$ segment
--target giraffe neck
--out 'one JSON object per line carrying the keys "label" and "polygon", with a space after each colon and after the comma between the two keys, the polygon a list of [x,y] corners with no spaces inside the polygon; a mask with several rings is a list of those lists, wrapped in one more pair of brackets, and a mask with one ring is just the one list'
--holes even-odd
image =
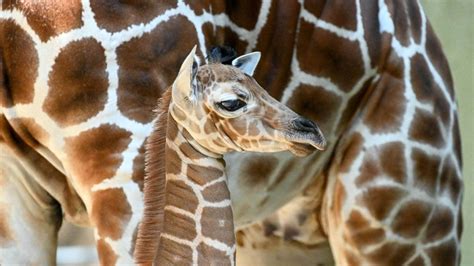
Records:
{"label": "giraffe neck", "polygon": [[[162,113],[156,126],[166,125],[166,131],[156,130],[155,136],[150,136],[149,146],[147,152],[148,175],[145,182],[145,211],[138,239],[135,256],[138,262],[150,262],[156,253],[155,261],[158,265],[193,264],[206,265],[210,264],[225,265],[234,265],[235,244],[233,216],[225,172],[225,165],[222,155],[216,154],[199,145],[186,130],[178,124],[171,114]],[[164,103],[161,108],[169,104],[168,96],[164,95]],[[151,189],[153,193],[147,193],[147,189]],[[148,241],[140,244],[140,239]],[[141,253],[146,250],[148,254]],[[146,225],[151,230],[146,230]]]}

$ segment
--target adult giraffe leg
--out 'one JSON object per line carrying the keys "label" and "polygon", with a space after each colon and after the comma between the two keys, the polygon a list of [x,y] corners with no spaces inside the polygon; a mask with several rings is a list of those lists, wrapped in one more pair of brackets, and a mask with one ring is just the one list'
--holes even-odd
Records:
{"label": "adult giraffe leg", "polygon": [[31,173],[24,163],[20,162],[10,149],[0,140],[0,265],[23,264],[54,265],[56,260],[57,235],[62,219],[61,209],[56,201],[31,177]]}

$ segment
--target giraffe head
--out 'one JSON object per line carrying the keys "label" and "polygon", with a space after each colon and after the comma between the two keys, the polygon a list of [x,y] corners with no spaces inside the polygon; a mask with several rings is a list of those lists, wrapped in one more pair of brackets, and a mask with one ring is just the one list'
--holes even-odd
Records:
{"label": "giraffe head", "polygon": [[172,87],[172,103],[170,107],[170,112],[174,119],[185,128],[200,145],[212,152],[219,154],[223,154],[230,151],[244,151],[275,152],[287,150],[301,157],[308,154],[316,149],[323,150],[326,142],[318,126],[313,122],[300,116],[268,94],[255,80],[252,76],[260,58],[260,52],[249,53],[233,60],[231,66],[215,62],[197,67],[195,60],[195,49],[194,47],[181,66],[179,73]]}

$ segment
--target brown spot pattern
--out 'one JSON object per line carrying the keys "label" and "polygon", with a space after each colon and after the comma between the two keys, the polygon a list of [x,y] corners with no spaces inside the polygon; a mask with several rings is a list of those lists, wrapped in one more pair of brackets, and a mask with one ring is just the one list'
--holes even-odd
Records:
{"label": "brown spot pattern", "polygon": [[62,0],[54,0],[52,1],[15,1],[11,4],[6,1],[8,6],[5,9],[11,9],[15,8],[22,11],[26,16],[28,23],[44,43],[52,37],[64,32],[77,28],[80,28],[83,24],[81,17],[82,8],[80,0],[60,1]]}
{"label": "brown spot pattern", "polygon": [[[345,92],[350,91],[363,74],[363,64],[357,42],[350,42],[334,34],[319,28],[316,28],[311,24],[301,19],[300,32],[298,36],[297,51],[301,69],[308,73],[322,77],[328,77]],[[334,73],[344,73],[344,75],[339,75]],[[353,51],[349,53],[346,51]]]}
{"label": "brown spot pattern", "polygon": [[421,190],[425,192],[434,197],[436,192],[437,181],[439,178],[439,173],[438,169],[440,168],[441,160],[438,156],[429,156],[423,151],[419,149],[413,149],[411,157],[414,163],[414,176],[417,178],[414,178],[415,185]]}
{"label": "brown spot pattern", "polygon": [[344,152],[339,164],[339,170],[344,173],[349,171],[352,164],[356,157],[362,149],[363,143],[363,137],[358,133],[354,133],[350,138]]}
{"label": "brown spot pattern", "polygon": [[99,255],[99,260],[101,265],[115,265],[115,264],[117,260],[117,256],[108,243],[103,240],[104,239],[99,239],[96,244],[98,253]]}
{"label": "brown spot pattern", "polygon": [[56,59],[49,80],[50,89],[42,109],[54,120],[62,126],[67,126],[83,122],[97,114],[104,108],[107,98],[107,92],[108,84],[105,59],[104,48],[94,39],[87,38],[82,40],[72,42],[63,49]]}
{"label": "brown spot pattern", "polygon": [[337,0],[333,1],[328,1],[323,4],[317,1],[305,1],[304,5],[305,9],[317,17],[323,20],[335,25],[346,29],[355,31],[357,27],[356,9],[356,5],[355,1]]}
{"label": "brown spot pattern", "polygon": [[145,33],[139,38],[134,38],[117,48],[117,60],[120,66],[119,73],[118,102],[118,107],[122,114],[129,118],[142,123],[150,123],[154,117],[153,111],[157,104],[157,100],[166,89],[171,86],[185,57],[189,52],[194,44],[198,42],[194,26],[185,18],[181,16],[176,16],[161,24],[149,33]]}
{"label": "brown spot pattern", "polygon": [[15,104],[27,104],[33,102],[34,92],[34,84],[37,77],[38,57],[33,41],[30,36],[11,20],[7,20],[0,24],[3,29],[0,41],[2,44],[2,62],[1,62],[3,74],[2,83],[0,87],[0,105],[9,107]]}
{"label": "brown spot pattern", "polygon": [[90,212],[91,219],[93,223],[97,227],[98,233],[101,237],[108,237],[114,240],[119,239],[122,235],[123,231],[131,218],[132,212],[126,196],[121,188],[116,188],[112,189],[104,190],[94,192],[92,199],[92,207]]}
{"label": "brown spot pattern", "polygon": [[164,232],[173,236],[183,239],[191,241],[197,236],[196,230],[196,225],[194,221],[190,218],[186,216],[179,214],[169,210],[165,209],[164,220],[163,225],[164,223]]}
{"label": "brown spot pattern", "polygon": [[156,2],[158,1],[146,0],[123,1],[115,0],[112,1],[108,0],[96,0],[91,2],[91,7],[92,11],[95,15],[95,19],[99,27],[106,29],[107,31],[114,32],[122,30],[129,27],[130,25],[143,23],[145,24],[149,22],[154,18],[162,14],[167,10],[176,7],[176,1],[167,0]]}
{"label": "brown spot pattern", "polygon": [[[280,99],[283,92],[289,81],[291,70],[291,62],[293,55],[293,48],[295,44],[298,19],[298,14],[301,7],[292,1],[272,1],[266,24],[262,29],[262,34],[258,35],[257,44],[255,50],[264,52],[254,75],[255,79],[276,99]],[[242,54],[246,50],[237,50]]]}
{"label": "brown spot pattern", "polygon": [[403,117],[405,110],[405,101],[403,81],[388,74],[383,74],[378,82],[371,95],[366,107],[364,117],[364,123],[370,128],[373,133],[385,133],[398,131],[403,119]]}
{"label": "brown spot pattern", "polygon": [[427,255],[430,257],[432,265],[437,266],[452,266],[456,265],[456,258],[458,253],[459,253],[458,249],[459,245],[453,240],[452,240],[433,247],[426,250]]}
{"label": "brown spot pattern", "polygon": [[212,167],[205,167],[197,165],[191,164],[189,164],[187,168],[187,172],[186,174],[189,179],[195,183],[201,186],[205,184],[222,176],[223,174],[222,170]]}
{"label": "brown spot pattern", "polygon": [[207,187],[202,191],[202,195],[205,200],[209,202],[220,202],[224,200],[228,199],[224,193],[221,193],[221,191],[224,191],[228,189],[227,184],[225,181],[221,181]]}
{"label": "brown spot pattern", "polygon": [[415,111],[415,115],[411,124],[409,131],[409,135],[410,139],[425,143],[433,146],[439,148],[443,147],[445,141],[442,135],[440,126],[436,118],[433,114],[423,110],[417,108]]}
{"label": "brown spot pattern", "polygon": [[161,238],[158,252],[161,256],[157,258],[156,265],[192,265],[192,249],[188,246],[180,244],[166,238]]}
{"label": "brown spot pattern", "polygon": [[454,217],[452,212],[449,208],[442,205],[438,204],[435,208],[432,215],[430,219],[424,235],[423,242],[427,243],[428,242],[432,242],[440,239],[448,235],[452,230],[454,225]]}
{"label": "brown spot pattern", "polygon": [[366,207],[373,216],[378,220],[382,220],[387,217],[389,213],[393,208],[407,193],[404,191],[397,188],[391,187],[370,187],[365,193],[358,197],[358,201],[361,205]]}
{"label": "brown spot pattern", "polygon": [[431,204],[421,201],[414,200],[403,204],[398,211],[392,224],[392,229],[394,233],[403,237],[408,238],[414,238],[418,236],[421,230],[425,225],[431,212],[432,208]]}
{"label": "brown spot pattern", "polygon": [[24,141],[30,146],[34,148],[40,145],[39,141],[45,141],[49,135],[41,126],[36,123],[34,119],[30,118],[17,118],[10,120],[11,125],[15,130],[19,137]]}
{"label": "brown spot pattern", "polygon": [[138,184],[140,191],[143,191],[143,187],[145,172],[145,148],[146,140],[145,140],[140,147],[137,155],[133,160],[133,167],[132,180],[136,183]]}
{"label": "brown spot pattern", "polygon": [[380,164],[385,174],[396,182],[403,184],[406,179],[406,169],[404,151],[404,144],[400,142],[391,142],[386,144],[381,147],[380,152],[378,156],[380,159]]}
{"label": "brown spot pattern", "polygon": [[77,178],[79,182],[87,187],[89,187],[102,181],[107,178],[113,177],[116,171],[124,159],[121,154],[127,147],[131,140],[131,133],[114,125],[104,124],[99,127],[85,131],[76,137],[65,139],[65,149],[74,178]]}
{"label": "brown spot pattern", "polygon": [[367,258],[372,264],[385,265],[398,265],[402,264],[413,256],[415,252],[415,246],[411,245],[402,244],[394,242],[387,242],[377,249],[371,253],[367,254]]}
{"label": "brown spot pattern", "polygon": [[438,72],[445,83],[449,94],[451,96],[451,100],[454,100],[454,93],[453,80],[450,68],[446,57],[443,51],[441,44],[432,27],[428,21],[426,29],[427,30],[426,37],[426,50],[429,58],[435,68]]}
{"label": "brown spot pattern", "polygon": [[435,81],[429,69],[428,65],[426,61],[421,55],[417,54],[411,60],[411,68],[410,75],[413,86],[413,90],[418,100],[419,100],[423,103],[430,104],[433,106],[433,114],[437,117],[441,118],[445,126],[449,125],[450,119],[450,106],[441,89]]}
{"label": "brown spot pattern", "polygon": [[315,87],[303,84],[297,87],[287,104],[290,108],[300,115],[314,121],[317,121],[318,125],[323,132],[329,132],[337,114],[335,111],[340,106],[341,98],[321,87]]}
{"label": "brown spot pattern", "polygon": [[446,158],[440,174],[439,193],[441,195],[445,194],[449,195],[453,203],[457,202],[463,186],[462,180],[460,176],[459,177],[454,169],[452,159]]}
{"label": "brown spot pattern", "polygon": [[198,205],[198,200],[193,190],[182,181],[178,180],[169,180],[166,184],[166,191],[167,189],[166,200],[168,205],[171,205],[189,212],[194,213]]}
{"label": "brown spot pattern", "polygon": [[232,210],[230,206],[222,208],[203,207],[201,222],[203,235],[220,241],[228,245],[228,246],[232,246],[235,242]]}
{"label": "brown spot pattern", "polygon": [[179,147],[180,151],[188,158],[192,160],[194,160],[204,158],[204,155],[198,151],[190,144],[186,142],[184,143],[182,143]]}
{"label": "brown spot pattern", "polygon": [[14,239],[13,238],[12,232],[9,225],[8,226],[8,222],[7,218],[8,216],[5,210],[4,209],[0,209],[0,247],[3,246],[4,246]]}
{"label": "brown spot pattern", "polygon": [[231,265],[230,262],[229,257],[224,253],[226,252],[221,251],[209,246],[204,243],[200,243],[197,248],[198,252],[198,265],[220,265],[224,266],[227,265]]}

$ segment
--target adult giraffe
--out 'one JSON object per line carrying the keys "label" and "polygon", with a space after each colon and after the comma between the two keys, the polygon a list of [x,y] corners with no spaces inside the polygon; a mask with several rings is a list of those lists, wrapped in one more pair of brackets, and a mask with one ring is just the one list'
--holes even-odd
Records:
{"label": "adult giraffe", "polygon": [[[228,172],[236,223],[243,228],[238,234],[238,261],[245,263],[248,257],[268,263],[277,251],[279,261],[316,262],[319,256],[305,256],[307,252],[317,250],[329,240],[337,264],[405,262],[459,264],[459,247],[462,224],[460,209],[462,191],[460,143],[452,80],[441,47],[418,2],[393,0],[365,1],[281,1],[254,3],[147,1],[123,3],[84,0],[63,2],[4,2],[0,13],[2,70],[0,97],[2,144],[0,207],[1,260],[10,261],[54,261],[56,233],[60,225],[62,211],[69,221],[94,226],[100,260],[105,264],[132,262],[134,233],[142,213],[143,142],[151,130],[152,110],[159,95],[173,79],[181,61],[195,42],[201,46],[198,53],[202,61],[207,46],[218,44],[232,45],[241,53],[256,50],[263,51],[263,57],[255,75],[258,82],[274,96],[298,112],[319,122],[328,140],[327,152],[297,159],[285,153],[266,157],[256,154],[233,158]],[[244,228],[248,224],[267,217],[264,222]],[[284,254],[284,250],[297,250],[292,254]]]}

